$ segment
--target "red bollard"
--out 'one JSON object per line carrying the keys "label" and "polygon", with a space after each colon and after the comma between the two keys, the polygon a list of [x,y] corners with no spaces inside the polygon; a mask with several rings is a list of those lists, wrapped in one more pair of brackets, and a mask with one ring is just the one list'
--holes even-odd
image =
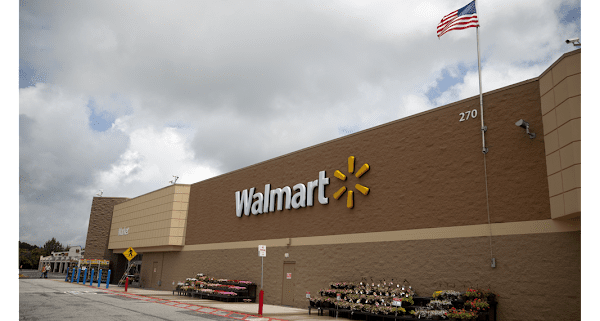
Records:
{"label": "red bollard", "polygon": [[128,276],[125,281],[125,292],[127,292],[128,285],[129,281]]}
{"label": "red bollard", "polygon": [[261,289],[259,293],[259,309],[258,313],[261,317],[263,314],[263,301],[264,291]]}

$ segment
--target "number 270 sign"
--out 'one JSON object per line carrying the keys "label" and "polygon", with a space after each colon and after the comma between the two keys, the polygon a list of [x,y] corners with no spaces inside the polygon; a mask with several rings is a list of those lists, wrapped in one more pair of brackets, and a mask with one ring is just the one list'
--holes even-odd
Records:
{"label": "number 270 sign", "polygon": [[266,245],[259,245],[258,247],[258,251],[259,257],[266,257]]}

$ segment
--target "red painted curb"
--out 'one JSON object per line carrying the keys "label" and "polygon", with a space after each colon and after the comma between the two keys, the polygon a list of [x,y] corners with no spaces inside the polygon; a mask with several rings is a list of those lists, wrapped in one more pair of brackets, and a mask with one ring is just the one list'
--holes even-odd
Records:
{"label": "red painted curb", "polygon": [[[155,300],[154,303],[162,304],[178,308],[190,310],[195,311],[202,313],[216,315],[232,319],[239,320],[246,320],[249,318],[260,318],[267,319],[267,321],[286,321],[288,320],[277,319],[265,317],[239,312],[220,309],[211,307],[207,307],[193,304],[167,300],[147,296],[108,289],[96,287],[94,285],[90,285],[80,284],[88,287],[101,290],[107,292],[110,294],[122,296],[144,301],[148,301]],[[214,311],[208,312],[204,312],[196,311],[201,309],[211,309]],[[231,317],[232,313],[234,315],[241,315],[243,318],[235,317]],[[214,312],[229,312],[226,314],[219,314]]]}

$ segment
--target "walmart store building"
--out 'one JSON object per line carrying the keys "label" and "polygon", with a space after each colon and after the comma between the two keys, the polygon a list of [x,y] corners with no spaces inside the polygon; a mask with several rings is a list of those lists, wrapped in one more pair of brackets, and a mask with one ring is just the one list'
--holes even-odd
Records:
{"label": "walmart store building", "polygon": [[[430,296],[436,290],[465,290],[469,287],[488,288],[499,295],[498,318],[502,320],[543,319],[580,319],[581,293],[580,162],[581,138],[581,51],[576,50],[565,54],[538,77],[483,94],[488,154],[482,154],[481,122],[479,117],[466,119],[466,111],[479,111],[479,97],[470,98],[304,149],[190,185],[176,184],[131,199],[100,197],[93,198],[85,255],[86,259],[111,259],[116,282],[123,273],[127,261],[121,253],[130,246],[141,255],[141,281],[145,287],[166,290],[174,289],[173,284],[200,273],[218,278],[245,279],[261,284],[261,264],[256,246],[267,245],[264,269],[265,303],[307,307],[305,292],[316,293],[333,281],[359,282],[362,278],[407,280],[420,296]],[[535,138],[531,139],[524,129],[514,125],[520,118],[528,122]]]}

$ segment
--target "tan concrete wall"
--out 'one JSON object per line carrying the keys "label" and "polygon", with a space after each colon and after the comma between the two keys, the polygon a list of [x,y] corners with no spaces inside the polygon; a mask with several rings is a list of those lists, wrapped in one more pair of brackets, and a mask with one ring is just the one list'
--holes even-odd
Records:
{"label": "tan concrete wall", "polygon": [[[262,239],[294,237],[413,229],[480,224],[488,223],[485,180],[479,117],[459,123],[459,113],[479,108],[479,97],[474,97],[459,102],[331,141],[191,185],[188,222],[189,233],[186,239],[186,245]],[[491,222],[507,222],[546,219],[550,218],[550,209],[543,130],[538,80],[532,80],[501,89],[484,95],[486,135],[489,152],[486,156]],[[279,211],[267,214],[236,217],[235,192],[254,187],[263,193],[265,184],[270,183],[272,188],[291,186],[317,179],[320,170],[325,170],[331,182],[325,189],[330,203],[326,205],[317,204],[312,207]],[[367,197],[355,191],[355,205],[353,209],[347,209],[345,195],[338,201],[331,196],[343,185],[354,191],[356,182],[372,189]],[[348,174],[347,161],[349,156],[356,156],[356,169],[368,162],[371,169],[360,178],[350,175],[345,183],[334,177],[335,169]],[[529,122],[533,130],[541,134],[531,141],[522,129],[514,125],[521,118]]]}
{"label": "tan concrete wall", "polygon": [[[176,184],[161,189],[132,199],[119,205],[115,206],[110,233],[108,248],[118,250],[130,247],[141,250],[145,247],[167,246],[171,245],[182,246],[184,243],[190,185]],[[129,228],[127,235],[118,235],[119,228]]]}
{"label": "tan concrete wall", "polygon": [[548,182],[552,218],[567,218],[580,215],[581,209],[581,50],[576,50],[564,56],[560,59],[541,75],[540,80],[541,107],[543,115]]}
{"label": "tan concrete wall", "polygon": [[[580,318],[580,266],[581,260],[579,231],[571,232],[497,236],[493,238],[497,267],[493,269],[489,266],[489,237],[418,240],[325,245],[268,247],[264,264],[264,276],[265,304],[281,304],[283,272],[283,261],[295,261],[295,271],[292,276],[295,281],[294,307],[306,307],[305,291],[310,291],[313,296],[318,294],[319,289],[328,287],[329,282],[340,281],[360,281],[362,277],[400,281],[407,279],[420,296],[431,296],[434,291],[449,289],[464,291],[469,287],[489,288],[499,295],[498,320],[575,320]],[[144,284],[150,285],[152,262],[156,261],[161,269],[163,290],[173,290],[173,284],[200,273],[219,278],[245,279],[260,284],[261,262],[256,248],[242,249],[170,252],[144,254],[142,276]],[[285,252],[290,254],[288,260],[284,256]]]}

